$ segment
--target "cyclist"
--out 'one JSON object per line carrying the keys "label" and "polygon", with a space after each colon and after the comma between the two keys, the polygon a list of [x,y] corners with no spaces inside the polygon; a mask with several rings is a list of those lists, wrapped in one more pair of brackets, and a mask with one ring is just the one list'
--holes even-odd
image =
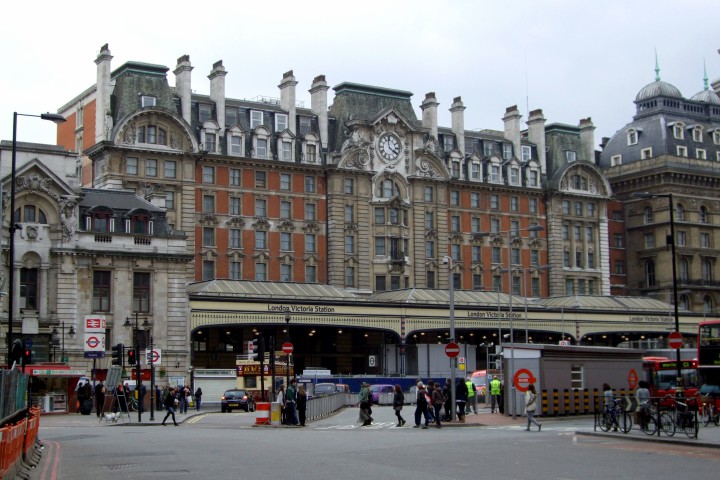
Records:
{"label": "cyclist", "polygon": [[605,413],[611,417],[613,426],[613,431],[617,431],[618,429],[617,421],[615,417],[614,408],[615,405],[614,400],[614,394],[612,389],[609,384],[605,383],[603,385],[603,393]]}

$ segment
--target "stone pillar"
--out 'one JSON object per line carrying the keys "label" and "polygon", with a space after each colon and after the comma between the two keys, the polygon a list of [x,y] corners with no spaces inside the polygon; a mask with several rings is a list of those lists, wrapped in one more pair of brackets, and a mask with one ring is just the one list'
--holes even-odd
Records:
{"label": "stone pillar", "polygon": [[513,146],[514,156],[519,159],[522,159],[520,129],[520,123],[521,115],[516,105],[507,108],[503,118],[504,124],[504,138],[512,142]]}
{"label": "stone pillar", "polygon": [[107,139],[106,124],[106,116],[110,110],[110,102],[111,88],[110,84],[111,74],[111,63],[112,57],[107,43],[101,47],[101,51],[95,61],[97,68],[96,97],[95,108],[95,144]]}
{"label": "stone pillar", "polygon": [[39,300],[38,311],[40,319],[47,319],[48,305],[48,272],[50,265],[43,263],[40,269],[40,281]]}
{"label": "stone pillar", "polygon": [[546,175],[546,148],[545,125],[546,120],[541,109],[537,109],[529,112],[529,118],[527,122],[528,128],[528,140],[537,146],[537,152],[541,170],[541,175]]}
{"label": "stone pillar", "polygon": [[298,83],[295,78],[292,69],[284,74],[279,86],[281,97],[280,104],[282,109],[288,112],[288,127],[291,133],[294,135],[296,134],[296,90],[295,88]]}
{"label": "stone pillar", "polygon": [[181,114],[183,119],[189,124],[191,123],[191,72],[193,68],[191,65],[189,55],[184,55],[178,58],[178,63],[175,70],[173,72],[176,78],[175,85],[175,89],[176,93],[180,99],[181,107]]}
{"label": "stone pillar", "polygon": [[595,128],[590,117],[585,119],[581,119],[579,123],[580,133],[581,153],[579,159],[595,164],[594,134]]}
{"label": "stone pillar", "polygon": [[328,107],[327,92],[329,89],[324,75],[320,75],[314,78],[309,94],[311,94],[311,109],[314,114],[318,116],[318,121],[322,148],[324,151],[327,147],[328,137]]}
{"label": "stone pillar", "polygon": [[210,80],[210,98],[215,102],[216,112],[216,120],[221,130],[220,135],[225,127],[225,76],[227,75],[227,71],[223,68],[222,60],[215,63],[211,72],[208,77]]}
{"label": "stone pillar", "polygon": [[457,143],[456,147],[465,155],[464,126],[464,112],[465,108],[460,96],[454,98],[454,99],[450,109],[451,115],[452,130],[454,134]]}
{"label": "stone pillar", "polygon": [[439,105],[434,92],[428,92],[420,107],[422,111],[422,124],[424,128],[428,129],[431,136],[437,140],[438,138],[438,131],[437,108]]}

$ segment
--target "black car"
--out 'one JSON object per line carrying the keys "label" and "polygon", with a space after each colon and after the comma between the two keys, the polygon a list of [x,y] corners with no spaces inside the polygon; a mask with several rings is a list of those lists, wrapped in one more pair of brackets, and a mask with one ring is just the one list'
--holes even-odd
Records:
{"label": "black car", "polygon": [[230,412],[234,409],[243,409],[247,412],[255,412],[255,403],[251,394],[244,390],[240,389],[232,389],[226,391],[221,398],[221,413]]}

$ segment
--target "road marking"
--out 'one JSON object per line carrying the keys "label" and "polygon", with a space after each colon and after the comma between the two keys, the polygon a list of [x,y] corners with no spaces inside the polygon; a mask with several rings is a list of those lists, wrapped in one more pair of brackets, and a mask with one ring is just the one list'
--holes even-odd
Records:
{"label": "road marking", "polygon": [[193,424],[203,419],[208,415],[206,414],[202,414],[204,415],[197,416],[192,418],[185,423]]}

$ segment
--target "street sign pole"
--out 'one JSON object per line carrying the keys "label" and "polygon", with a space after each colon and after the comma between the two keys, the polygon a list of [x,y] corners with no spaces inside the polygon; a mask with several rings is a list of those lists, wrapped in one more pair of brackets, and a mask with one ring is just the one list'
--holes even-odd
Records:
{"label": "street sign pole", "polygon": [[[151,398],[150,407],[150,416],[149,420],[154,422],[154,410],[156,401],[155,382],[155,360],[153,355],[154,347],[154,338],[152,335],[150,338],[150,347],[151,357],[149,360],[151,373],[150,386],[150,400]],[[148,360],[146,354],[146,362]]]}

